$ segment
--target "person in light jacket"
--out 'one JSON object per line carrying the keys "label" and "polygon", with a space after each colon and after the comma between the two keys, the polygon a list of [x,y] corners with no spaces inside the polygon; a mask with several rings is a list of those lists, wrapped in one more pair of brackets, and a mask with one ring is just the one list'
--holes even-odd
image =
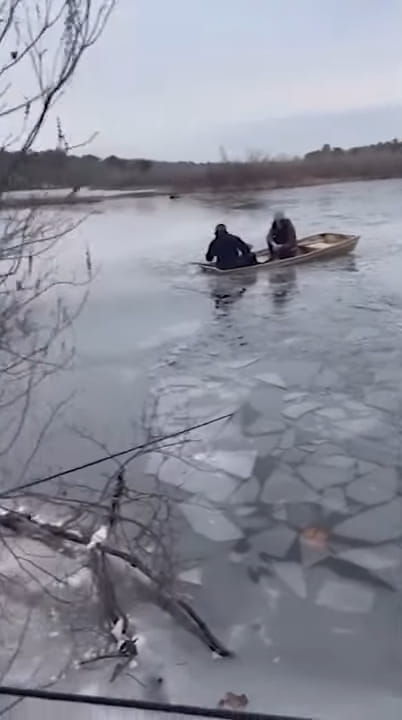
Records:
{"label": "person in light jacket", "polygon": [[283,259],[292,257],[297,254],[297,243],[296,232],[293,223],[281,212],[279,211],[275,213],[274,219],[267,237],[267,244],[270,251],[271,259]]}

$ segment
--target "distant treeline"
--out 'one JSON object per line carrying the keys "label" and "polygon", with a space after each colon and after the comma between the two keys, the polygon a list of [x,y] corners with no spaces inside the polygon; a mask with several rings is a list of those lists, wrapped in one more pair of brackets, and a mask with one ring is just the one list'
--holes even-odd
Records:
{"label": "distant treeline", "polygon": [[278,187],[326,182],[334,180],[393,178],[402,177],[402,141],[394,140],[373,145],[345,149],[325,145],[319,150],[307,153],[303,158],[277,159],[261,155],[251,155],[245,160],[230,160],[223,156],[222,162],[210,163],[176,162],[164,162],[145,159],[124,159],[112,155],[103,160],[91,154],[76,156],[60,150],[51,150],[40,152],[31,152],[20,157],[10,152],[0,150],[0,176],[7,179],[7,189],[14,190],[67,187],[73,191],[83,187],[118,190],[143,187],[158,187],[182,190],[247,187]]}

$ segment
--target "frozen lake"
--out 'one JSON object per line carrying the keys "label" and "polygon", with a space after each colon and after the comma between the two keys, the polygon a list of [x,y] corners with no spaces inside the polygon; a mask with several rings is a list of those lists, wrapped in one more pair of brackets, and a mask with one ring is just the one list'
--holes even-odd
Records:
{"label": "frozen lake", "polygon": [[[74,269],[89,246],[96,271],[87,302],[73,328],[77,354],[74,370],[55,379],[42,391],[41,408],[66,394],[75,393],[36,457],[31,476],[100,454],[98,447],[82,438],[83,431],[115,451],[141,437],[142,410],[151,397],[158,400],[155,430],[167,433],[233,410],[233,420],[198,432],[181,456],[150,456],[139,466],[145,477],[157,474],[163,486],[174,490],[182,527],[178,548],[180,559],[179,589],[187,594],[222,639],[236,652],[235,660],[216,662],[179,634],[174,661],[166,672],[170,701],[215,705],[227,689],[248,694],[251,710],[331,718],[400,717],[402,709],[402,642],[401,623],[402,555],[402,452],[400,440],[402,409],[402,282],[402,181],[382,181],[259,193],[244,199],[183,198],[173,202],[163,197],[104,203],[61,249],[59,265],[67,270]],[[355,256],[231,280],[203,277],[189,263],[200,258],[218,221],[256,247],[261,246],[275,209],[282,209],[293,219],[299,236],[326,230],[360,234],[361,238]]]}

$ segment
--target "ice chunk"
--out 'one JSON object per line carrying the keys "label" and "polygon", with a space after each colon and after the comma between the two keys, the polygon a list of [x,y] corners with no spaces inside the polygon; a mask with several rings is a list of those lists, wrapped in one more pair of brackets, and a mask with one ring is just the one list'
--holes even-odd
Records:
{"label": "ice chunk", "polygon": [[163,455],[159,453],[156,452],[145,455],[145,465],[144,470],[145,474],[153,475],[157,475],[158,472],[163,462]]}
{"label": "ice chunk", "polygon": [[268,413],[265,415],[260,415],[252,422],[247,424],[246,429],[246,434],[253,436],[265,436],[283,431],[286,427],[283,421],[274,419],[273,421],[271,417]]}
{"label": "ice chunk", "polygon": [[376,472],[381,472],[381,468],[377,465],[373,463],[364,461],[358,461],[358,467],[357,465],[358,473],[361,474],[366,474]]}
{"label": "ice chunk", "polygon": [[242,506],[244,507],[239,506],[234,509],[234,513],[239,517],[247,518],[249,516],[255,513],[255,507],[253,506]]}
{"label": "ice chunk", "polygon": [[253,445],[256,449],[259,455],[263,457],[271,454],[278,445],[280,435],[271,433],[271,434],[258,435],[253,437]]}
{"label": "ice chunk", "polygon": [[281,373],[289,383],[301,386],[310,385],[320,370],[320,363],[314,361],[292,360],[282,362],[280,367]]}
{"label": "ice chunk", "polygon": [[288,429],[284,434],[281,441],[280,446],[283,450],[293,448],[294,445],[296,440],[295,435],[295,431],[292,429]]}
{"label": "ice chunk", "polygon": [[377,442],[373,439],[369,440],[365,438],[356,437],[350,439],[348,443],[348,448],[349,454],[355,457],[359,460],[367,461],[371,463],[387,466],[395,466],[399,460],[399,450],[391,448],[389,445],[382,442]]}
{"label": "ice chunk", "polygon": [[184,459],[169,457],[164,463],[159,472],[159,480],[172,485],[176,487],[180,487],[184,490],[192,494],[198,494],[209,499],[211,502],[222,502],[232,493],[236,486],[236,481],[223,473],[215,472],[205,465],[205,470],[201,464],[194,466],[189,459]]}
{"label": "ice chunk", "polygon": [[337,454],[333,455],[330,455],[326,457],[320,457],[318,463],[322,465],[333,467],[349,469],[353,468],[356,462],[354,458],[344,455]]}
{"label": "ice chunk", "polygon": [[365,417],[342,421],[342,423],[338,428],[338,435],[341,437],[346,437],[348,438],[353,435],[372,437],[376,439],[381,438],[386,438],[389,434],[389,428],[387,424],[380,422],[378,418],[369,416],[371,417]]}
{"label": "ice chunk", "polygon": [[224,514],[212,506],[205,503],[202,505],[184,503],[180,503],[179,507],[190,525],[195,532],[208,538],[213,541],[224,542],[236,540],[243,537],[242,531],[226,518]]}
{"label": "ice chunk", "polygon": [[315,381],[317,386],[322,387],[335,387],[339,381],[339,377],[335,371],[329,369],[325,369],[319,373]]}
{"label": "ice chunk", "polygon": [[261,500],[265,503],[272,503],[285,502],[289,503],[306,502],[310,502],[316,500],[316,494],[292,473],[281,469],[276,469],[267,480],[263,488]]}
{"label": "ice chunk", "polygon": [[271,511],[271,514],[274,519],[279,520],[285,522],[287,521],[287,510],[285,505],[281,503],[276,503],[278,504],[273,504]]}
{"label": "ice chunk", "polygon": [[277,527],[254,536],[251,542],[253,548],[258,552],[264,552],[276,558],[284,558],[287,554],[290,548],[297,537],[296,532],[284,525],[278,525]]}
{"label": "ice chunk", "polygon": [[322,505],[332,511],[343,513],[348,512],[347,504],[345,498],[345,494],[343,489],[339,487],[331,487],[324,492],[321,497],[321,501]]}
{"label": "ice chunk", "polygon": [[237,504],[250,503],[254,503],[260,491],[260,486],[258,482],[255,478],[250,478],[249,480],[242,482],[236,491],[231,495],[230,502]]}
{"label": "ice chunk", "polygon": [[275,386],[281,388],[286,388],[286,383],[281,376],[275,373],[262,373],[264,374],[256,375],[256,379],[267,384]]}
{"label": "ice chunk", "polygon": [[206,462],[212,467],[227,473],[243,479],[248,479],[252,472],[257,456],[257,451],[252,449],[248,450],[242,450],[232,451],[218,450],[207,455],[206,456]]}
{"label": "ice chunk", "polygon": [[300,548],[302,563],[304,567],[310,567],[320,562],[326,558],[331,555],[330,551],[327,546],[321,546],[310,542],[301,536],[300,541]]}
{"label": "ice chunk", "polygon": [[202,570],[200,567],[196,567],[181,572],[178,577],[181,581],[192,584],[201,585],[202,583]]}
{"label": "ice chunk", "polygon": [[348,469],[342,468],[335,468],[326,466],[308,465],[305,464],[300,466],[299,471],[305,481],[312,485],[317,490],[321,490],[335,485],[339,485],[347,483],[351,480],[352,474]]}
{"label": "ice chunk", "polygon": [[252,356],[241,359],[233,360],[224,364],[228,367],[234,369],[242,369],[248,367],[253,364],[260,360],[260,356]]}
{"label": "ice chunk", "polygon": [[401,549],[393,545],[388,545],[375,548],[354,548],[346,550],[338,554],[337,557],[348,561],[365,568],[370,571],[378,571],[399,566],[402,560],[402,554]]}
{"label": "ice chunk", "polygon": [[350,484],[347,489],[347,495],[352,499],[366,505],[375,505],[390,501],[397,492],[398,482],[398,478],[394,469],[390,468],[385,468],[378,473],[373,473],[369,475],[360,477]]}
{"label": "ice chunk", "polygon": [[319,591],[316,600],[317,604],[323,606],[342,612],[349,612],[366,613],[371,610],[374,602],[374,592],[370,589],[355,581],[349,580],[328,580],[323,585]]}
{"label": "ice chunk", "polygon": [[400,497],[387,504],[361,512],[356,515],[345,520],[334,528],[335,534],[345,537],[361,540],[373,543],[379,543],[399,538],[402,534],[402,501]]}
{"label": "ice chunk", "polygon": [[348,415],[352,414],[362,416],[367,416],[372,413],[372,409],[368,407],[364,404],[360,402],[352,400],[346,400],[344,403],[344,407],[349,411]]}
{"label": "ice chunk", "polygon": [[324,417],[330,420],[337,421],[342,420],[347,417],[346,412],[342,408],[336,407],[332,407],[328,408],[324,408],[317,411],[318,416]]}
{"label": "ice chunk", "polygon": [[307,397],[308,393],[304,392],[293,392],[291,393],[287,393],[284,398],[285,402],[298,401],[299,401]]}
{"label": "ice chunk", "polygon": [[283,411],[283,415],[292,420],[296,420],[307,414],[320,407],[320,403],[312,401],[305,401],[299,403],[293,404],[286,407]]}
{"label": "ice chunk", "polygon": [[301,463],[305,459],[306,455],[301,449],[296,448],[292,448],[285,451],[282,456],[283,461],[290,465],[296,465]]}
{"label": "ice chunk", "polygon": [[367,393],[365,398],[368,405],[371,405],[379,409],[392,412],[396,412],[399,407],[399,400],[398,396],[395,392],[384,390],[379,390],[373,391]]}
{"label": "ice chunk", "polygon": [[302,566],[297,563],[291,562],[281,562],[275,561],[272,566],[276,574],[282,581],[285,584],[297,595],[303,599],[307,597],[306,583]]}
{"label": "ice chunk", "polygon": [[262,385],[260,384],[258,387],[254,388],[246,400],[256,412],[265,416],[269,421],[279,415],[283,407],[284,391],[280,388],[274,386]]}

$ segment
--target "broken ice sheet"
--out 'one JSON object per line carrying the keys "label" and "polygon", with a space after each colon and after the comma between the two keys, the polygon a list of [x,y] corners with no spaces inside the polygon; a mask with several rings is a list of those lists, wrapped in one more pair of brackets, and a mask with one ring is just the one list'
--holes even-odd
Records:
{"label": "broken ice sheet", "polygon": [[343,521],[334,528],[334,534],[346,537],[373,543],[379,543],[398,538],[402,535],[402,500],[398,498],[389,503],[364,511]]}
{"label": "broken ice sheet", "polygon": [[145,455],[145,462],[144,473],[151,475],[156,475],[158,472],[163,462],[163,454],[156,452]]}
{"label": "broken ice sheet", "polygon": [[294,447],[296,440],[296,435],[294,429],[291,428],[285,431],[281,440],[280,447],[285,450],[285,449],[289,449]]}
{"label": "broken ice sheet", "polygon": [[260,491],[260,486],[258,482],[255,478],[251,478],[243,482],[240,485],[236,490],[230,497],[230,502],[236,504],[243,504],[254,503]]}
{"label": "broken ice sheet", "polygon": [[255,507],[253,506],[242,506],[244,507],[239,506],[234,509],[234,512],[236,516],[246,518],[255,513]]}
{"label": "broken ice sheet", "polygon": [[258,552],[263,552],[270,556],[278,558],[284,558],[287,554],[295,540],[297,536],[296,532],[284,525],[279,525],[274,528],[261,533],[254,536],[251,541],[251,545],[254,550]]}
{"label": "broken ice sheet", "polygon": [[257,362],[261,359],[259,356],[250,356],[242,359],[232,360],[224,364],[228,367],[235,369],[241,369],[249,366]]}
{"label": "broken ice sheet", "polygon": [[317,375],[320,369],[320,363],[314,361],[294,360],[287,360],[281,362],[280,368],[282,376],[292,385],[301,386],[309,386]]}
{"label": "broken ice sheet", "polygon": [[328,546],[323,546],[315,545],[311,543],[302,536],[300,538],[300,549],[302,561],[303,566],[310,567],[320,562],[326,558],[331,554]]}
{"label": "broken ice sheet", "polygon": [[353,563],[373,572],[388,569],[394,567],[398,567],[402,561],[402,553],[401,549],[394,545],[387,545],[374,548],[352,548],[341,552],[336,556],[342,559]]}
{"label": "broken ice sheet", "polygon": [[257,456],[257,451],[252,449],[240,450],[233,451],[219,450],[205,454],[205,462],[211,467],[243,479],[248,479],[251,475]]}
{"label": "broken ice sheet", "polygon": [[261,499],[263,503],[276,503],[315,502],[317,495],[291,472],[284,469],[276,469],[266,481],[263,488]]}
{"label": "broken ice sheet", "polygon": [[285,429],[285,424],[279,419],[273,419],[268,415],[260,415],[255,418],[245,426],[245,435],[253,437],[263,436],[265,438],[270,434],[275,434],[275,445],[277,442],[277,433],[279,433]]}
{"label": "broken ice sheet", "polygon": [[325,369],[319,373],[315,380],[316,385],[320,387],[335,387],[339,382],[339,377],[335,371],[329,369]]}
{"label": "broken ice sheet", "polygon": [[256,379],[269,385],[273,385],[280,388],[286,388],[286,382],[281,376],[276,373],[262,373],[264,374],[256,375]]}
{"label": "broken ice sheet", "polygon": [[372,391],[367,393],[365,399],[368,405],[371,405],[382,410],[393,412],[395,412],[398,410],[400,402],[397,394],[389,390],[379,390],[377,391]]}
{"label": "broken ice sheet", "polygon": [[228,476],[222,473],[212,471],[211,467],[202,467],[201,462],[198,467],[191,464],[191,460],[187,458],[181,459],[170,456],[163,464],[159,472],[159,480],[172,485],[176,487],[180,487],[187,492],[205,497],[214,502],[221,502],[226,500],[236,487],[236,481]]}
{"label": "broken ice sheet", "polygon": [[265,416],[269,420],[273,420],[278,417],[279,417],[283,407],[284,397],[284,391],[280,388],[259,383],[257,387],[254,388],[247,398],[247,401],[256,412]]}
{"label": "broken ice sheet", "polygon": [[394,468],[384,468],[379,472],[373,473],[369,475],[363,476],[350,483],[347,489],[347,495],[352,499],[366,505],[375,505],[389,501],[393,498],[397,491],[398,485],[398,478]]}
{"label": "broken ice sheet", "polygon": [[314,488],[319,491],[335,485],[347,484],[352,478],[352,474],[350,470],[346,468],[341,468],[326,466],[310,465],[304,464],[299,467],[299,471],[305,481]]}
{"label": "broken ice sheet", "polygon": [[347,415],[344,409],[337,407],[331,407],[329,408],[324,408],[317,411],[317,414],[328,419],[333,421],[342,420],[347,417]]}
{"label": "broken ice sheet", "polygon": [[322,586],[318,593],[316,600],[317,605],[324,606],[340,612],[347,612],[366,613],[371,611],[374,601],[374,591],[358,582],[350,580],[342,580],[335,579],[331,580],[327,580]]}
{"label": "broken ice sheet", "polygon": [[376,439],[382,438],[386,439],[390,432],[389,426],[379,418],[374,415],[367,417],[363,417],[350,420],[344,420],[338,425],[336,433],[338,438],[349,438],[354,435],[359,436],[365,436]]}
{"label": "broken ice sheet", "polygon": [[201,504],[180,503],[178,506],[192,528],[194,532],[204,536],[213,541],[224,542],[236,540],[243,537],[242,531],[226,518],[224,514],[212,506],[205,502]]}
{"label": "broken ice sheet", "polygon": [[312,401],[304,401],[306,402],[301,402],[287,406],[283,411],[283,415],[289,419],[296,420],[307,414],[320,407],[320,403]]}
{"label": "broken ice sheet", "polygon": [[318,458],[313,457],[312,460],[313,461],[317,460],[318,464],[337,468],[341,468],[350,469],[354,467],[356,462],[354,458],[345,455],[337,454],[333,454],[326,457],[324,456],[316,457]]}
{"label": "broken ice sheet", "polygon": [[301,565],[293,562],[281,562],[274,562],[272,566],[276,574],[287,587],[291,589],[295,594],[304,599],[307,597],[307,591],[304,573]]}
{"label": "broken ice sheet", "polygon": [[321,496],[320,503],[326,508],[330,511],[335,511],[340,513],[344,513],[348,512],[348,509],[345,497],[345,494],[343,489],[339,487],[333,487],[327,489]]}

